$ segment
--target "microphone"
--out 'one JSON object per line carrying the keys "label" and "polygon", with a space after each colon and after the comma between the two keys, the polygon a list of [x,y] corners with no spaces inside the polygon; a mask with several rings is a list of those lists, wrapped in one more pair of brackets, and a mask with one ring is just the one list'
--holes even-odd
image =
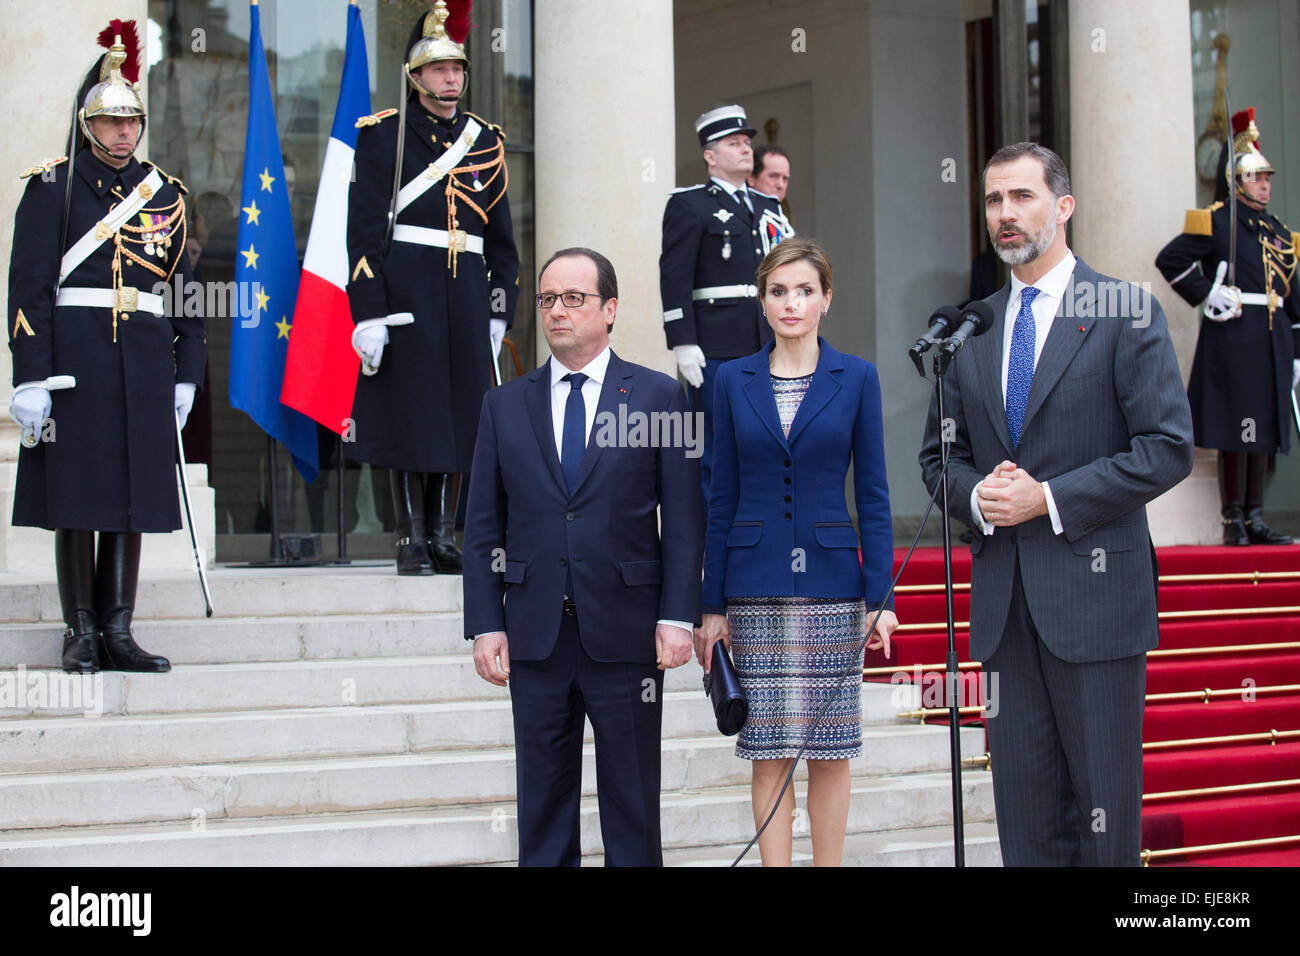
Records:
{"label": "microphone", "polygon": [[926,333],[915,342],[908,353],[922,378],[926,375],[921,357],[924,353],[943,339],[946,333],[955,328],[960,323],[961,311],[953,306],[942,306],[935,310],[929,320],[930,324]]}
{"label": "microphone", "polygon": [[984,301],[978,300],[968,304],[961,314],[961,322],[957,329],[942,345],[941,371],[945,370],[957,352],[962,349],[968,338],[983,334],[992,326],[994,317],[993,308]]}

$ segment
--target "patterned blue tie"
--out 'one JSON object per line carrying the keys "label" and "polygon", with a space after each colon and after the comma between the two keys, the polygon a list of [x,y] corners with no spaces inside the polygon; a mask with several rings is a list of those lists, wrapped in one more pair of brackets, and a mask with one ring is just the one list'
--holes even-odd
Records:
{"label": "patterned blue tie", "polygon": [[1027,285],[1022,291],[1020,308],[1013,327],[1009,358],[1006,400],[1006,420],[1013,450],[1017,448],[1033,377],[1036,329],[1031,305],[1040,290]]}
{"label": "patterned blue tie", "polygon": [[572,494],[576,484],[585,450],[585,405],[582,393],[583,384],[590,378],[585,374],[577,372],[564,375],[562,381],[570,382],[571,390],[566,402],[561,443],[561,464],[569,493]]}

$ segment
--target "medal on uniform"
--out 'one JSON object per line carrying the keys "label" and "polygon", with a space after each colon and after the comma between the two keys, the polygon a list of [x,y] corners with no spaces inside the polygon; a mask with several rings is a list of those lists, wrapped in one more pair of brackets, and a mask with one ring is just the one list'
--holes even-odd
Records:
{"label": "medal on uniform", "polygon": [[721,252],[721,256],[724,261],[731,259],[731,245],[729,235],[729,230],[724,230],[724,241]]}
{"label": "medal on uniform", "polygon": [[473,172],[473,188],[477,191],[482,191],[483,186],[479,179],[479,175],[477,170]]}

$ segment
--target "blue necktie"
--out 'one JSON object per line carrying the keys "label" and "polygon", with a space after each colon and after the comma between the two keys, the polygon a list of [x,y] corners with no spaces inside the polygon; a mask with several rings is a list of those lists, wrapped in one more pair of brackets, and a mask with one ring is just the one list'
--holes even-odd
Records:
{"label": "blue necktie", "polygon": [[1034,360],[1036,331],[1032,308],[1032,302],[1041,290],[1027,285],[1022,291],[1020,308],[1013,327],[1009,358],[1006,401],[1006,419],[1013,451],[1018,445],[1034,371]]}
{"label": "blue necktie", "polygon": [[567,489],[571,495],[575,488],[585,450],[585,406],[582,393],[583,384],[588,380],[588,376],[582,373],[575,372],[564,375],[562,381],[570,382],[571,388],[565,407],[561,446],[561,466],[565,477]]}

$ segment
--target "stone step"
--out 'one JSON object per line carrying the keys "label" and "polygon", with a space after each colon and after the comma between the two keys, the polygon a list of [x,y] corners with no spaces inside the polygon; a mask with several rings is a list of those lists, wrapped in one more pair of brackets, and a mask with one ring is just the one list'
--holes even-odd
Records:
{"label": "stone step", "polygon": [[[10,866],[157,866],[446,865],[504,862],[515,859],[517,836],[513,805],[430,808],[227,820],[195,815],[169,825],[152,824],[0,832],[0,864]],[[850,833],[944,827],[951,824],[950,784],[946,774],[918,774],[910,776],[853,780],[848,829]],[[746,841],[754,830],[748,785],[691,793],[664,793],[661,798],[661,820],[665,848],[729,846]],[[991,779],[964,777],[965,817],[983,823],[994,819]],[[600,837],[596,798],[588,796],[581,803],[581,847],[586,855],[600,852]],[[802,788],[795,787],[799,805],[803,806]]]}
{"label": "stone step", "polygon": [[[107,672],[92,676],[66,675],[60,671],[22,668],[0,672],[0,719],[82,713],[126,715],[195,713],[409,703],[416,704],[508,698],[508,691],[480,678],[466,649],[454,657],[398,657],[229,664],[177,665],[168,675]],[[914,706],[919,694],[912,686],[865,684],[862,696],[871,721],[893,722],[898,711]],[[702,716],[709,712],[698,665],[691,662],[665,674],[665,691],[698,696]],[[714,724],[710,718],[700,731]]]}
{"label": "stone step", "polygon": [[[356,756],[512,746],[513,732],[508,700],[411,704],[395,704],[182,715],[17,718],[0,722],[0,767],[11,773],[33,773]],[[902,772],[947,766],[947,730],[941,726],[863,724],[864,758],[872,773]],[[716,734],[707,702],[701,694],[666,694],[663,735],[667,740],[694,735],[716,739],[730,751],[735,740]],[[973,727],[963,732],[963,753],[972,756],[983,752],[983,730]]]}
{"label": "stone step", "polygon": [[[954,866],[954,843],[952,825],[847,834],[841,866],[877,866],[950,867]],[[996,823],[967,820],[963,826],[965,865],[970,866],[1002,866]],[[664,866],[701,867],[730,867],[745,847],[745,842],[728,846],[710,846],[668,850],[664,854]],[[792,865],[806,867],[813,865],[812,845],[810,837],[800,837],[793,842]],[[738,865],[742,867],[761,867],[761,858],[755,846]],[[603,855],[597,854],[583,858],[583,866],[603,866]]]}
{"label": "stone step", "polygon": [[[462,617],[458,612],[396,613],[307,617],[259,617],[138,620],[133,625],[133,633],[142,647],[169,658],[174,665],[246,663],[322,659],[442,655],[470,657],[472,646],[461,637]],[[57,622],[0,624],[0,669],[60,666],[62,624]]]}
{"label": "stone step", "polygon": [[[465,804],[494,804],[509,808],[515,799],[515,754],[511,746],[491,749],[289,761],[270,761],[59,773],[0,774],[0,819],[10,831],[171,821],[208,820]],[[662,790],[670,792],[748,785],[751,764],[734,756],[732,741],[718,737],[665,740],[662,750]],[[919,747],[913,738],[902,741],[903,747],[875,736],[869,743],[869,754],[850,762],[853,773],[864,779],[880,772],[880,756],[887,750],[910,762],[887,769],[901,773],[906,765],[919,774],[944,770],[936,740]],[[583,794],[595,793],[595,749],[588,740],[583,755]],[[806,765],[801,761],[795,780],[806,780]]]}
{"label": "stone step", "polygon": [[[268,568],[215,567],[209,574],[215,619],[250,617],[314,617],[325,615],[419,614],[461,611],[461,576],[398,576],[391,564],[336,567]],[[197,576],[187,564],[173,572],[148,574],[139,582],[135,615],[137,619],[172,618],[192,612],[192,620],[203,620],[202,597]],[[56,583],[52,576],[15,573],[0,574],[0,622],[62,622]]]}

